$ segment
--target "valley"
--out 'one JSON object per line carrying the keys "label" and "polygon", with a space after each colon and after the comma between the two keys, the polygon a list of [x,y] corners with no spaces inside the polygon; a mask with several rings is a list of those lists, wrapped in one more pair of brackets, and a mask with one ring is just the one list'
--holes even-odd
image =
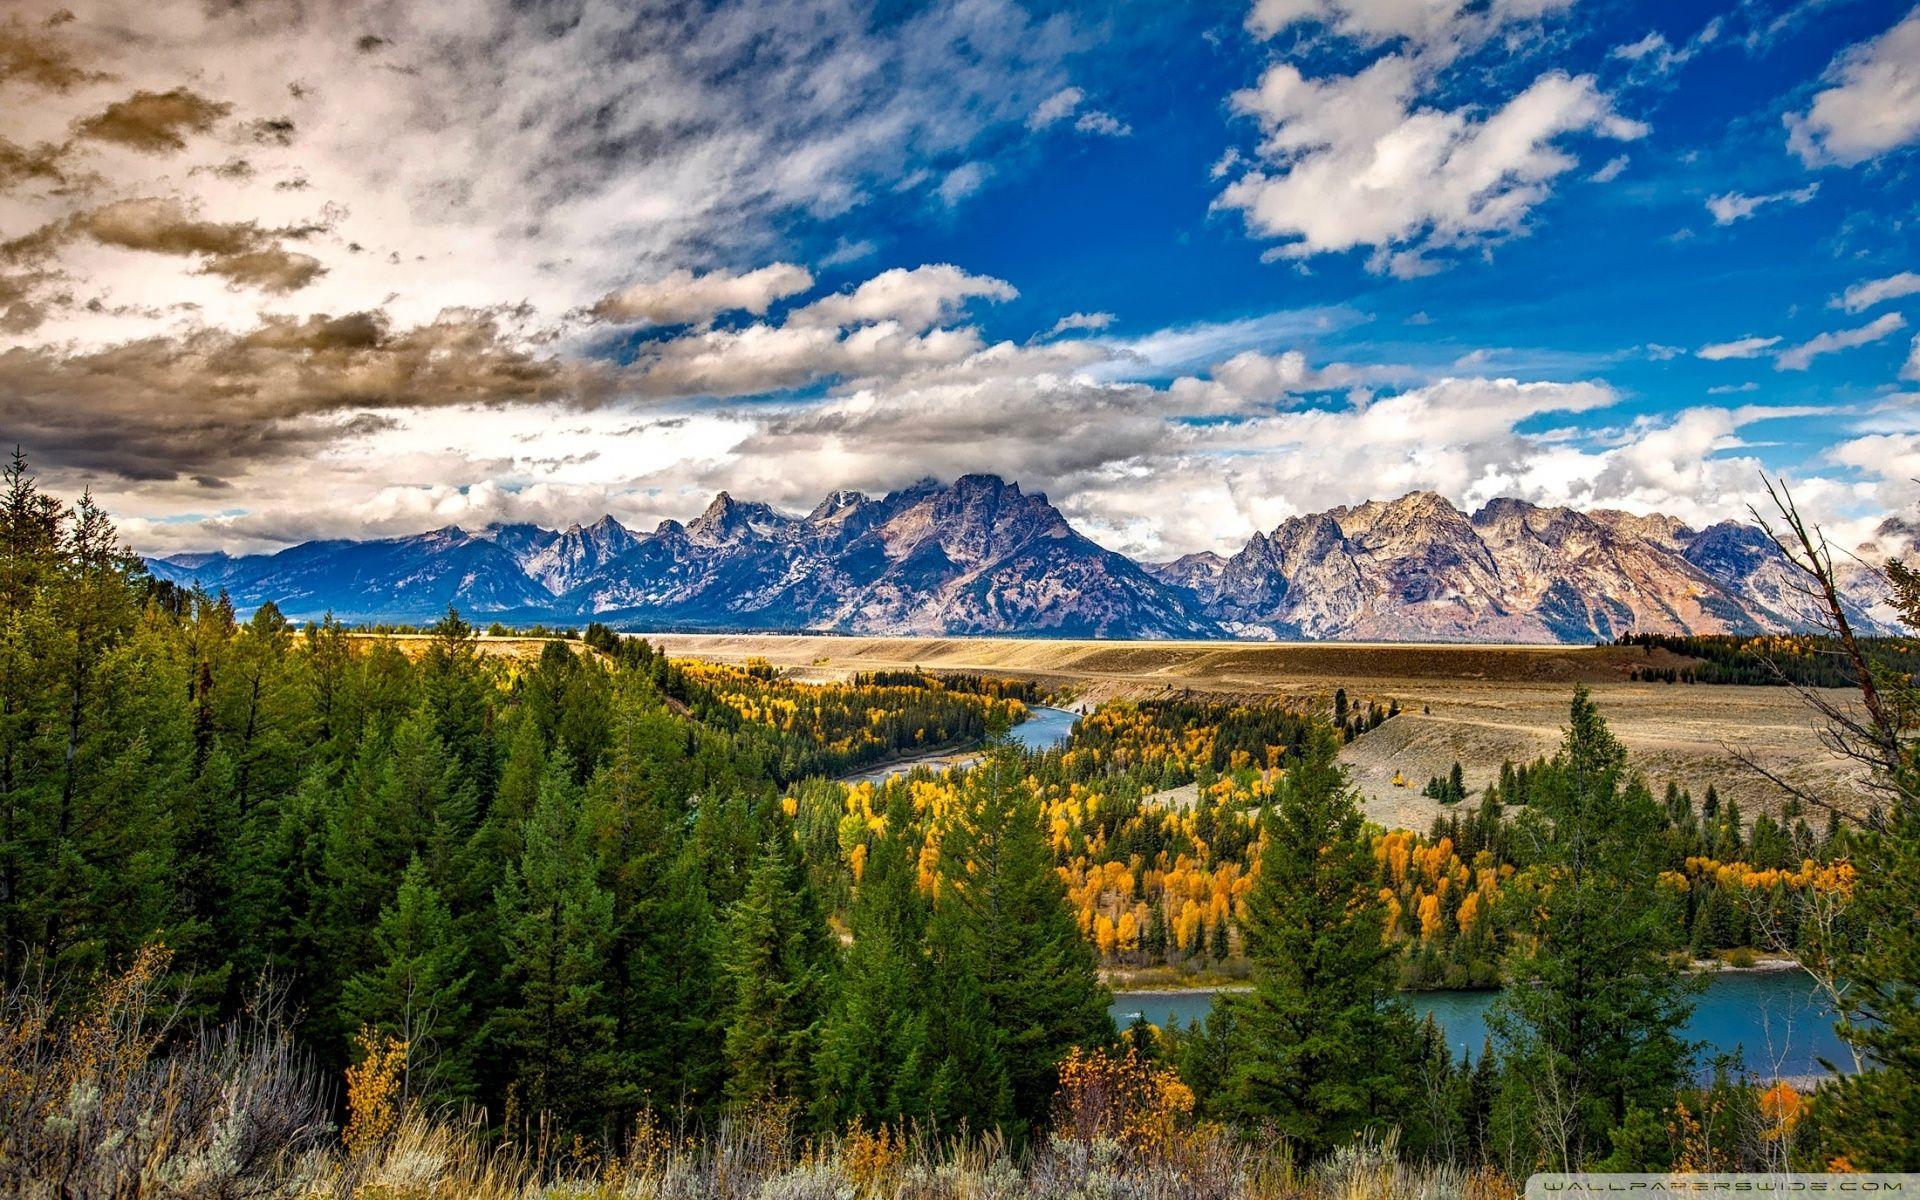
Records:
{"label": "valley", "polygon": [[1398,701],[1402,714],[1350,743],[1342,753],[1373,821],[1423,831],[1442,806],[1419,793],[1426,781],[1460,761],[1470,790],[1492,781],[1504,761],[1524,762],[1551,752],[1559,744],[1569,694],[1575,683],[1587,683],[1635,767],[1657,781],[1672,779],[1700,794],[1710,783],[1750,815],[1779,809],[1781,791],[1735,758],[1744,753],[1780,777],[1844,803],[1858,800],[1858,790],[1826,749],[1798,697],[1788,688],[1635,683],[1629,676],[1635,667],[1680,665],[1678,656],[1626,647],[1357,644],[1315,643],[1128,642],[1001,638],[872,638],[821,636],[647,634],[671,655],[737,663],[760,658],[809,680],[845,679],[854,672],[910,668],[993,672],[1072,690],[1076,705],[1186,693],[1328,699],[1340,687],[1359,700]]}

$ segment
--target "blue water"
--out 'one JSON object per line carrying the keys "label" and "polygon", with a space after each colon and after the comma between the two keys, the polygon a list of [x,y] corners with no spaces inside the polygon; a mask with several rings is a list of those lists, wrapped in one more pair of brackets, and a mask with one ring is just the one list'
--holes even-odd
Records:
{"label": "blue water", "polygon": [[[1012,740],[1030,750],[1046,750],[1064,743],[1070,735],[1079,714],[1060,709],[1042,706],[1031,706],[1027,719],[1010,730]],[[844,783],[869,782],[877,784],[889,778],[905,774],[922,763],[910,761],[895,763],[850,775],[843,779]],[[981,758],[980,753],[947,758],[941,765],[947,767],[970,765]]]}
{"label": "blue water", "polygon": [[[1706,1043],[1700,1057],[1703,1070],[1712,1056],[1739,1050],[1748,1068],[1766,1077],[1824,1075],[1821,1058],[1841,1067],[1852,1063],[1848,1051],[1833,1030],[1833,1011],[1815,994],[1808,979],[1796,970],[1715,975],[1700,996],[1684,1034],[1691,1041]],[[1496,994],[1490,991],[1466,992],[1412,992],[1401,997],[1419,1017],[1431,1012],[1457,1055],[1467,1051],[1477,1058],[1487,1035],[1486,1016]],[[1204,1020],[1212,1006],[1212,991],[1119,993],[1110,1010],[1122,1029],[1139,1014],[1158,1026]]]}
{"label": "blue water", "polygon": [[1029,719],[1011,728],[1010,737],[1029,750],[1047,750],[1064,743],[1070,735],[1079,714],[1057,708],[1034,706],[1029,709]]}

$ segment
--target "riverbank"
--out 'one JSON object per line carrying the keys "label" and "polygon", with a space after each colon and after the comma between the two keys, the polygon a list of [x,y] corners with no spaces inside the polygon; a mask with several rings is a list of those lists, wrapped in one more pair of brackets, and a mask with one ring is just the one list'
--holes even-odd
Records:
{"label": "riverbank", "polygon": [[[1218,968],[1190,971],[1170,966],[1101,968],[1101,983],[1114,993],[1167,995],[1228,993],[1251,990],[1251,963],[1238,958]],[[1726,957],[1690,960],[1685,969],[1687,974],[1710,974],[1719,976],[1766,975],[1803,970],[1796,958],[1778,955],[1757,955],[1751,963],[1736,965]],[[1401,995],[1420,995],[1434,993],[1481,993],[1499,990],[1485,987],[1400,988]]]}
{"label": "riverbank", "polygon": [[[923,765],[941,771],[970,766],[985,758],[986,750],[976,747],[952,747],[884,764],[872,765],[838,778],[837,782],[851,784],[863,782],[879,783]],[[1047,750],[1065,742],[1081,714],[1070,709],[1035,705],[1028,708],[1028,718],[1009,729],[1009,738],[1030,750]]]}
{"label": "riverbank", "polygon": [[[1734,968],[1712,974],[1697,998],[1681,1036],[1701,1047],[1695,1064],[1703,1077],[1720,1061],[1738,1061],[1742,1069],[1768,1079],[1813,1080],[1829,1073],[1825,1064],[1851,1062],[1851,1053],[1835,1032],[1836,1016],[1818,990],[1796,972],[1775,969]],[[1401,993],[1400,1000],[1420,1019],[1435,1019],[1453,1055],[1480,1056],[1491,1032],[1486,1019],[1499,994],[1495,990]],[[1122,1030],[1139,1018],[1161,1028],[1188,1028],[1207,1019],[1217,995],[1249,990],[1243,981],[1226,988],[1160,988],[1115,992],[1109,1012]]]}

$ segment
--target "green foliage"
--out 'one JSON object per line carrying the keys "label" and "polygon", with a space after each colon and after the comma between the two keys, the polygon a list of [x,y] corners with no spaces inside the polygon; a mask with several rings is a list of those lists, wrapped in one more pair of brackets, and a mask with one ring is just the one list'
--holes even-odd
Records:
{"label": "green foliage", "polygon": [[509,867],[496,899],[509,995],[491,1017],[492,1040],[503,1060],[511,1065],[513,1095],[527,1112],[552,1114],[566,1126],[577,1126],[605,1116],[614,1069],[614,1021],[606,994],[606,964],[614,926],[612,898],[595,880],[590,833],[583,816],[582,799],[564,755],[551,761],[533,810],[525,824],[521,857]]}
{"label": "green foliage", "polygon": [[932,1114],[951,1125],[957,1117],[980,1129],[991,1123],[1028,1128],[1044,1118],[1057,1082],[1057,1065],[1070,1047],[1105,1044],[1114,1038],[1107,991],[1096,980],[1094,954],[1071,915],[1042,830],[1036,800],[1016,779],[1017,760],[1004,750],[964,778],[960,808],[943,833],[929,941],[942,1012],[927,1065],[933,1072]]}
{"label": "green foliage", "polygon": [[1236,1027],[1232,1076],[1219,1108],[1248,1120],[1263,1120],[1316,1156],[1363,1130],[1399,1124],[1409,1101],[1405,1064],[1412,1056],[1416,1036],[1411,1019],[1393,999],[1393,950],[1384,941],[1384,914],[1356,796],[1337,761],[1334,736],[1321,731],[1308,742],[1304,756],[1288,774],[1266,825],[1268,841],[1257,883],[1249,895],[1243,929],[1255,973],[1252,993],[1231,999]]}
{"label": "green foliage", "polygon": [[887,829],[867,842],[869,849],[849,919],[852,938],[836,1000],[823,1032],[818,1063],[818,1115],[825,1126],[838,1128],[857,1118],[883,1125],[924,1115],[925,1085],[920,1072],[936,1008],[945,1008],[931,991],[925,939],[931,906],[917,884],[912,848],[906,836],[913,815],[903,798],[887,815]]}
{"label": "green foliage", "polygon": [[1584,688],[1576,691],[1561,752],[1537,778],[1533,801],[1516,833],[1527,863],[1525,881],[1511,892],[1525,936],[1508,961],[1508,983],[1488,1019],[1508,1060],[1509,1138],[1527,1144],[1553,1169],[1574,1169],[1601,1156],[1635,1111],[1662,1112],[1687,1073],[1691,1049],[1678,1035],[1692,1007],[1692,991],[1669,956],[1674,940],[1656,890],[1662,811],[1638,779],[1623,782],[1625,755]]}
{"label": "green foliage", "polygon": [[810,1097],[815,1056],[834,978],[834,953],[823,914],[787,825],[771,817],[745,893],[734,906],[728,920],[726,968],[732,999],[726,1015],[725,1052],[730,1073],[726,1095],[736,1103],[782,1100],[804,1101]]}

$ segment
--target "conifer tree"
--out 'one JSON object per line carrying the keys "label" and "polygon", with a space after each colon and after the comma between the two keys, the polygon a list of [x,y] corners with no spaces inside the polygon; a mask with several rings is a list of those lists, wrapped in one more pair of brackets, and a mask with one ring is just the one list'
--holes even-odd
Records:
{"label": "conifer tree", "polygon": [[1264,1120],[1316,1156],[1365,1128],[1395,1124],[1409,1104],[1405,1065],[1418,1055],[1413,1021],[1393,999],[1393,949],[1383,941],[1385,911],[1374,884],[1373,863],[1356,797],[1336,759],[1338,747],[1330,732],[1314,733],[1301,759],[1288,771],[1267,821],[1267,843],[1241,928],[1255,973],[1253,991],[1231,1001],[1237,1027],[1235,1066],[1223,1100],[1228,1110],[1247,1119]]}
{"label": "conifer tree", "polygon": [[614,718],[614,748],[589,788],[588,811],[602,885],[613,899],[615,921],[608,962],[608,993],[624,1101],[697,1116],[707,1115],[718,1097],[726,1066],[721,1048],[722,983],[718,959],[718,930],[699,866],[684,842],[684,815],[668,794],[649,751],[648,720],[631,697],[621,700]]}
{"label": "conifer tree", "polygon": [[509,1069],[521,1112],[551,1114],[565,1127],[578,1128],[607,1116],[606,1100],[614,1069],[614,1024],[605,993],[606,959],[613,931],[612,900],[598,884],[580,795],[563,755],[549,762],[534,809],[524,825],[522,854],[509,868],[496,897],[509,995],[491,1022],[499,1062]]}
{"label": "conifer tree", "polygon": [[446,903],[431,882],[425,863],[417,856],[409,862],[393,902],[385,908],[372,937],[379,957],[375,965],[349,979],[344,989],[342,1025],[348,1029],[370,1028],[407,1045],[404,1096],[433,1104],[456,1102],[468,1098],[472,1089],[468,993],[472,976],[466,962],[465,947]]}
{"label": "conifer tree", "polygon": [[850,921],[853,943],[847,954],[836,1000],[823,1032],[819,1062],[819,1116],[823,1125],[835,1129],[856,1118],[880,1125],[920,1115],[918,1095],[925,1083],[919,1076],[931,1004],[924,943],[929,907],[917,884],[916,865],[905,833],[913,816],[904,792],[895,792],[897,799],[887,814],[885,831],[870,840],[863,875],[855,892]]}
{"label": "conifer tree", "polygon": [[953,1044],[930,1068],[951,1073],[978,1097],[981,1116],[995,1108],[992,1074],[1004,1070],[1014,1135],[1044,1119],[1057,1084],[1057,1065],[1070,1047],[1106,1044],[1114,1039],[1108,994],[1098,981],[1096,953],[1079,932],[1041,827],[1038,800],[1016,777],[1019,761],[1003,750],[965,776],[959,804],[940,842],[938,879],[930,937],[936,975],[935,994],[942,997],[947,1032],[956,1038],[975,1010],[989,1036],[979,1045]]}
{"label": "conifer tree", "polygon": [[[1676,940],[1655,888],[1662,812],[1649,791],[1639,783],[1622,788],[1626,752],[1607,728],[1586,688],[1576,689],[1561,752],[1535,775],[1529,813],[1516,834],[1529,853],[1528,887],[1514,890],[1528,938],[1509,956],[1508,981],[1488,1019],[1507,1057],[1509,1119],[1552,1169],[1576,1170],[1609,1154],[1612,1132],[1627,1128],[1630,1116],[1664,1111],[1686,1073],[1691,1051],[1679,1034],[1692,1008],[1692,991],[1669,956]],[[1620,1162],[1620,1170],[1662,1165]]]}
{"label": "conifer tree", "polygon": [[737,1105],[772,1099],[806,1103],[811,1099],[815,1056],[833,982],[833,950],[824,917],[787,823],[776,811],[767,820],[760,851],[743,895],[734,905],[728,921],[726,967],[731,995],[724,1040],[730,1075],[725,1094]]}

